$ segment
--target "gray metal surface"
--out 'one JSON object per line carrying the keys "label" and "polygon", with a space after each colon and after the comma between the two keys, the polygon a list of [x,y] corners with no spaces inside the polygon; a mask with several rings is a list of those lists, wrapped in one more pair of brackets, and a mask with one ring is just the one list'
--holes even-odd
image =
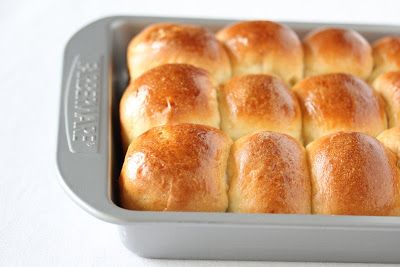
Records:
{"label": "gray metal surface", "polygon": [[[118,224],[123,242],[132,251],[145,257],[163,258],[262,260],[380,262],[400,262],[400,217],[356,216],[285,215],[179,212],[146,212],[125,210],[118,206],[118,196],[114,193],[123,158],[120,147],[118,112],[118,101],[128,81],[125,58],[127,44],[132,37],[148,24],[165,21],[199,24],[214,30],[218,29],[234,21],[174,18],[128,17],[109,17],[97,21],[85,27],[74,35],[66,46],[64,58],[57,153],[57,164],[62,186],[74,201],[91,214],[105,221]],[[400,26],[352,25],[335,25],[355,29],[371,41],[388,34],[400,34]],[[290,26],[301,36],[313,28],[329,24],[299,23],[288,22]]]}

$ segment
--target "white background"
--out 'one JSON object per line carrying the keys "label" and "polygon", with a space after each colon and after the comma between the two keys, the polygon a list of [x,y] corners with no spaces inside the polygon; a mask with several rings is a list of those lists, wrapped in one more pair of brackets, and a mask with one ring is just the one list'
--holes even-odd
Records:
{"label": "white background", "polygon": [[[293,21],[310,21],[400,24],[400,1],[297,1],[276,0],[272,1],[229,1],[176,1],[172,0],[160,1],[143,0],[109,1],[58,1],[0,0],[0,266],[224,266],[228,263],[234,266],[258,266],[278,263],[248,262],[183,261],[149,260],[138,257],[123,247],[113,226],[96,219],[82,210],[69,199],[57,183],[55,163],[55,148],[63,47],[70,36],[84,25],[101,17],[112,15],[137,15],[184,16],[226,18],[254,18]],[[294,265],[292,263],[279,263],[280,266]]]}

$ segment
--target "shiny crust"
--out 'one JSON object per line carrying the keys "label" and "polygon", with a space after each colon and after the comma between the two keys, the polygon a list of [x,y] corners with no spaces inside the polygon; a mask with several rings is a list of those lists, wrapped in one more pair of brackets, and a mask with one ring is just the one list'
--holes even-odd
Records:
{"label": "shiny crust", "polygon": [[373,43],[372,48],[373,48],[374,68],[373,72],[370,78],[371,82],[381,74],[388,71],[400,71],[400,36],[390,36],[379,39]]}
{"label": "shiny crust", "polygon": [[232,66],[233,75],[250,74],[273,74],[282,78],[286,83],[291,85],[303,78],[303,51],[301,43],[295,32],[287,26],[269,21],[248,21],[244,22],[239,22],[226,27],[217,33],[217,38],[224,43],[230,57]]}
{"label": "shiny crust", "polygon": [[338,132],[319,139],[307,146],[308,157],[310,164],[313,198],[312,196],[313,213],[317,214],[340,215],[399,215],[399,172],[396,166],[396,160],[394,154],[388,150],[374,138],[363,133],[349,132]]}
{"label": "shiny crust", "polygon": [[376,91],[382,96],[386,103],[386,108],[389,120],[389,127],[400,126],[400,71],[396,71],[394,72],[387,72],[381,75],[374,81],[373,86]]}
{"label": "shiny crust", "polygon": [[305,60],[305,77],[328,73],[340,72],[352,74],[362,78],[363,79],[367,79],[371,73],[373,66],[372,50],[365,38],[355,31],[349,29],[331,28],[322,27],[315,30],[306,35],[303,41]]}
{"label": "shiny crust", "polygon": [[185,122],[209,125],[218,128],[220,122],[216,92],[214,87],[207,72],[203,70],[190,65],[182,64],[167,64],[151,69],[130,84],[124,93],[120,103],[120,111],[121,131],[125,149],[131,140],[152,127],[168,124],[173,124]]}
{"label": "shiny crust", "polygon": [[311,187],[306,158],[305,150],[301,144],[293,138],[284,134],[269,132],[259,132],[241,138],[233,144],[231,151],[228,170],[230,183],[229,194],[229,210],[234,212],[247,213],[288,213],[309,214],[311,211]]}
{"label": "shiny crust", "polygon": [[296,85],[293,89],[298,96],[303,116],[303,137],[306,144],[326,134],[341,130],[346,130],[363,132],[375,136],[388,127],[387,124],[383,100],[362,80],[354,76],[347,74],[326,74],[307,78]]}
{"label": "shiny crust", "polygon": [[212,32],[202,27],[183,24],[162,23],[158,24],[154,24],[146,28],[132,39],[128,46],[127,57],[128,67],[131,79],[135,79],[147,70],[160,65],[168,63],[184,63],[208,70],[216,83],[222,83],[230,78],[231,72],[229,58],[222,45],[217,40]]}
{"label": "shiny crust", "polygon": [[232,79],[225,85],[220,88],[219,93],[219,106],[221,114],[221,129],[230,135],[235,140],[247,134],[259,131],[264,130],[286,133],[301,141],[301,111],[296,97],[280,79],[273,76],[260,74],[248,74],[250,75],[237,76]]}
{"label": "shiny crust", "polygon": [[398,126],[386,130],[377,136],[377,139],[382,143],[389,149],[394,153],[397,155],[398,161],[398,165],[400,168],[400,127]]}
{"label": "shiny crust", "polygon": [[205,211],[224,212],[228,206],[227,187],[225,173],[231,142],[230,138],[218,129],[202,125],[188,124],[181,124],[153,128],[134,140],[129,147],[123,166],[119,180],[120,187],[120,200],[122,207],[134,210],[163,211]]}

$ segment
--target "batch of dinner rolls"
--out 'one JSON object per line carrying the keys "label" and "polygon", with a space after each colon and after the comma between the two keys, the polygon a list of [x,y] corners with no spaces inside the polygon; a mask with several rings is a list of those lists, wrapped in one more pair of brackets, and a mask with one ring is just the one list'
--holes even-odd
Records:
{"label": "batch of dinner rolls", "polygon": [[259,213],[400,216],[400,100],[400,36],[388,36],[370,43],[359,33],[350,29],[326,27],[314,29],[302,39],[288,26],[270,21],[245,21],[229,25],[215,33],[201,26],[169,23],[152,24],[132,38],[127,50],[127,63],[130,76],[130,82],[120,102],[120,119],[123,150],[126,155],[119,179],[120,206],[128,209],[150,211],[185,211]]}

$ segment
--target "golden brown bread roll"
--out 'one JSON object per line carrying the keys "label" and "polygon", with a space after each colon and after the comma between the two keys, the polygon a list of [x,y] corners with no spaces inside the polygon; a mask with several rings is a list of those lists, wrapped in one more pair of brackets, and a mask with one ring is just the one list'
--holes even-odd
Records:
{"label": "golden brown bread roll", "polygon": [[296,97],[280,79],[273,76],[260,74],[248,74],[250,75],[236,76],[219,89],[219,106],[221,114],[221,129],[230,135],[232,139],[237,139],[247,134],[262,130],[266,130],[285,133],[290,135],[301,141],[301,111]]}
{"label": "golden brown bread roll", "polygon": [[400,71],[400,36],[389,36],[377,40],[372,44],[374,63],[374,69],[370,77],[371,82],[377,77],[381,74],[390,71]]}
{"label": "golden brown bread roll", "polygon": [[311,212],[311,187],[306,158],[305,149],[297,140],[287,135],[278,133],[263,131],[245,136],[236,141],[232,147],[228,165],[230,185],[229,188],[229,210],[234,212],[247,213],[293,213],[306,214]]}
{"label": "golden brown bread roll", "polygon": [[389,127],[400,126],[400,71],[396,71],[394,72],[387,72],[381,75],[374,81],[373,86],[376,91],[380,93],[380,94],[384,99],[386,103],[386,108],[389,121]]}
{"label": "golden brown bread roll", "polygon": [[221,43],[218,42],[213,33],[205,28],[193,25],[166,23],[154,24],[146,28],[132,39],[128,46],[127,57],[128,67],[131,79],[135,79],[147,70],[160,65],[168,63],[183,63],[190,64],[208,71],[211,75],[216,83],[221,83],[229,79],[231,75],[231,70],[229,58]]}
{"label": "golden brown bread roll", "polygon": [[126,149],[131,140],[149,129],[156,126],[186,122],[209,125],[218,128],[220,121],[216,92],[207,72],[203,70],[190,65],[182,64],[165,64],[149,70],[129,85],[122,98],[120,104],[120,114],[121,130],[124,146]]}
{"label": "golden brown bread roll", "polygon": [[399,172],[396,166],[396,159],[394,154],[388,150],[378,141],[373,137],[362,133],[352,132],[338,132],[318,139],[307,146],[308,158],[310,165],[312,189],[313,194],[312,203],[313,213],[331,215],[400,215],[399,209],[400,205],[399,190]]}
{"label": "golden brown bread roll", "polygon": [[124,162],[119,180],[120,187],[120,199],[122,207],[135,210],[162,211],[207,211],[224,212],[228,207],[227,184],[225,174],[231,141],[229,137],[219,130],[208,126],[192,124],[179,124],[156,127],[151,129],[134,140],[130,145]]}
{"label": "golden brown bread roll", "polygon": [[233,75],[252,74],[272,74],[281,77],[287,84],[291,85],[303,78],[303,52],[301,43],[295,32],[288,27],[284,25],[269,21],[247,21],[245,22],[239,22],[232,25],[228,26],[217,33],[217,38],[224,43],[230,57],[231,61]]}
{"label": "golden brown bread roll", "polygon": [[297,84],[293,89],[298,96],[303,116],[303,137],[306,144],[326,134],[341,130],[360,131],[375,136],[388,127],[387,124],[383,101],[369,86],[366,82],[352,75],[338,73],[336,74],[326,74],[307,78]]}
{"label": "golden brown bread roll", "polygon": [[313,30],[303,39],[305,63],[305,77],[308,77],[321,74],[340,72],[352,74],[362,78],[363,79],[367,79],[371,73],[373,66],[372,50],[368,42],[360,34],[355,31],[349,29],[331,28],[324,27]]}
{"label": "golden brown bread roll", "polygon": [[396,125],[396,127],[391,128],[384,131],[377,136],[377,139],[381,142],[389,149],[397,155],[398,160],[400,160],[400,127]]}

